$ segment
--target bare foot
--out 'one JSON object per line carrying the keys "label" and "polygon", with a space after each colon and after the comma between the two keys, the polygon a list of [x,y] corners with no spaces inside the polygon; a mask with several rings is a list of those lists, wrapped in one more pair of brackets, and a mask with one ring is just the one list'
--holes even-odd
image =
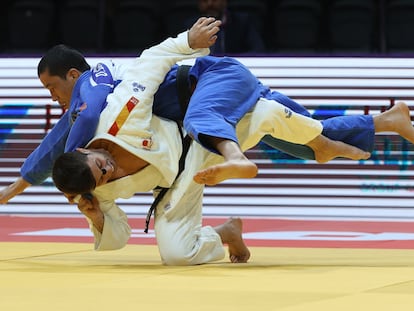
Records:
{"label": "bare foot", "polygon": [[319,136],[306,145],[313,149],[315,156],[315,160],[319,163],[325,163],[335,158],[341,157],[350,159],[355,160],[367,159],[370,157],[370,153],[362,150],[358,148],[340,141],[335,141],[328,138],[320,134]]}
{"label": "bare foot", "polygon": [[252,178],[256,176],[258,171],[257,165],[247,159],[240,159],[238,160],[230,160],[220,164],[212,166],[198,172],[193,178],[196,183],[210,185],[215,185],[225,180],[235,178]]}
{"label": "bare foot", "polygon": [[236,218],[230,217],[225,223],[214,228],[220,236],[223,243],[228,245],[229,254],[229,258],[232,263],[246,263],[250,257],[250,252],[244,242],[242,236],[242,221],[240,218]]}
{"label": "bare foot", "polygon": [[412,143],[414,143],[414,129],[412,125],[409,108],[406,104],[402,102],[398,102],[392,107],[388,110],[384,112],[379,115],[374,116],[375,132],[379,132],[390,131],[395,132]]}

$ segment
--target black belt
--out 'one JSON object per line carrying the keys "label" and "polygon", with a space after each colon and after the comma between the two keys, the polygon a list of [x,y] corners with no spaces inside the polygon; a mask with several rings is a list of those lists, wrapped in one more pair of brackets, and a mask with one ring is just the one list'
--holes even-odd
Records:
{"label": "black belt", "polygon": [[[181,109],[183,119],[186,112],[191,95],[192,94],[189,81],[189,71],[192,67],[188,65],[182,65],[177,68],[176,83],[178,98]],[[179,161],[179,167],[177,175],[175,180],[177,180],[180,175],[184,169],[185,165],[185,159],[192,141],[191,137],[188,135],[184,136],[180,125],[177,121],[177,123],[180,133],[182,139],[183,149],[182,154]],[[147,213],[144,232],[148,234],[148,230],[152,214],[161,200],[162,200],[170,188],[159,187],[155,188],[161,190],[153,202]]]}
{"label": "black belt", "polygon": [[[183,133],[180,124],[179,125],[177,122],[180,133],[182,140],[183,148],[181,156],[179,160],[179,166],[177,175],[174,182],[176,181],[184,169],[185,167],[185,159],[192,141],[191,136],[187,135],[183,138]],[[157,196],[149,209],[147,213],[144,232],[148,233],[149,224],[150,224],[151,217],[154,211],[159,203],[164,197],[170,188],[158,187],[158,189],[162,189],[161,190]]]}
{"label": "black belt", "polygon": [[177,68],[176,83],[179,103],[180,105],[182,114],[182,118],[184,118],[188,105],[192,93],[189,81],[189,71],[192,67],[188,65],[182,65]]}

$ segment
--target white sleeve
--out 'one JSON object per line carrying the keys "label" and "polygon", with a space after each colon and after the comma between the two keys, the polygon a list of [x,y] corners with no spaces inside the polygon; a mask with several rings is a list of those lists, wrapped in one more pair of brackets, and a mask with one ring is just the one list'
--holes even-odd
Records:
{"label": "white sleeve", "polygon": [[141,56],[135,59],[125,70],[122,81],[107,98],[108,105],[101,114],[100,121],[98,128],[97,133],[108,132],[113,128],[114,117],[116,117],[117,123],[117,131],[115,135],[129,137],[131,128],[127,126],[122,127],[127,117],[130,125],[129,120],[136,120],[136,122],[132,121],[135,125],[133,129],[134,135],[143,139],[150,139],[152,135],[150,125],[152,114],[153,97],[166,75],[173,65],[182,60],[205,55],[209,53],[209,49],[202,49],[194,50],[188,46],[188,31],[180,34],[175,38],[169,38],[158,45],[144,51]]}
{"label": "white sleeve", "polygon": [[99,251],[110,250],[115,250],[124,247],[127,243],[131,234],[131,229],[128,223],[127,215],[118,207],[114,201],[104,201],[100,203],[100,207],[104,215],[104,223],[103,232],[101,233],[94,227],[90,219],[87,218],[91,230],[94,236],[94,246],[95,250]]}

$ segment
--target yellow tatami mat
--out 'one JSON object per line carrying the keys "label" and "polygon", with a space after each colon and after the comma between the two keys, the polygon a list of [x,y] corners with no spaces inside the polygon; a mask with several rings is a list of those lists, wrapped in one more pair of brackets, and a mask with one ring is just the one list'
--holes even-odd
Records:
{"label": "yellow tatami mat", "polygon": [[231,264],[225,260],[214,264],[186,267],[169,267],[161,265],[156,246],[129,245],[120,251],[102,252],[93,251],[90,244],[2,242],[0,246],[0,310],[46,310],[100,310],[161,310],[165,311],[184,310],[249,310],[258,311],[265,310],[306,311],[314,310],[347,311],[414,310],[414,250],[325,249],[252,247],[252,260],[247,264]]}

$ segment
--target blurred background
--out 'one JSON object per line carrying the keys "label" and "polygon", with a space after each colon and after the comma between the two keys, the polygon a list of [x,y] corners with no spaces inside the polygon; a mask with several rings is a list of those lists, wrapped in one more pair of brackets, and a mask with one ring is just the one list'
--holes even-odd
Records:
{"label": "blurred background", "polygon": [[[414,107],[414,0],[134,0],[3,0],[0,33],[0,189],[11,183],[20,175],[20,167],[30,152],[35,149],[57,121],[63,112],[37,78],[37,64],[42,54],[55,44],[64,43],[82,51],[92,66],[108,56],[118,62],[131,60],[144,49],[189,28],[199,16],[216,16],[224,22],[211,54],[236,56],[266,85],[293,98],[309,109],[314,118],[321,119],[336,115],[359,114],[378,114],[401,100]],[[360,218],[370,217],[407,219],[408,215],[414,215],[412,196],[414,189],[414,145],[391,133],[382,133],[376,137],[375,150],[368,161],[333,160],[328,164],[320,165],[310,160],[299,160],[261,144],[248,152],[248,157],[256,162],[260,169],[258,178],[250,180],[231,180],[214,187],[206,187],[203,213],[210,215],[241,215]],[[17,212],[43,213],[47,212],[78,213],[76,207],[69,205],[48,179],[43,185],[32,187],[1,208],[0,213]],[[123,209],[130,214],[145,215],[153,199],[150,193],[136,194],[133,199],[119,201]]]}
{"label": "blurred background", "polygon": [[[163,0],[7,0],[2,2],[3,6],[0,21],[0,54],[16,54],[41,53],[57,43],[64,43],[85,52],[100,54],[105,53],[135,54],[169,36],[185,30],[199,16],[212,15],[217,8],[223,9],[219,17],[224,19],[223,33],[227,35],[223,40],[246,45],[232,49],[231,43],[222,43],[227,46],[214,54],[319,54],[323,55],[352,54],[376,55],[407,54],[414,53],[414,37],[411,32],[414,27],[414,0],[179,0],[173,1]],[[255,47],[248,46],[253,39]]]}

